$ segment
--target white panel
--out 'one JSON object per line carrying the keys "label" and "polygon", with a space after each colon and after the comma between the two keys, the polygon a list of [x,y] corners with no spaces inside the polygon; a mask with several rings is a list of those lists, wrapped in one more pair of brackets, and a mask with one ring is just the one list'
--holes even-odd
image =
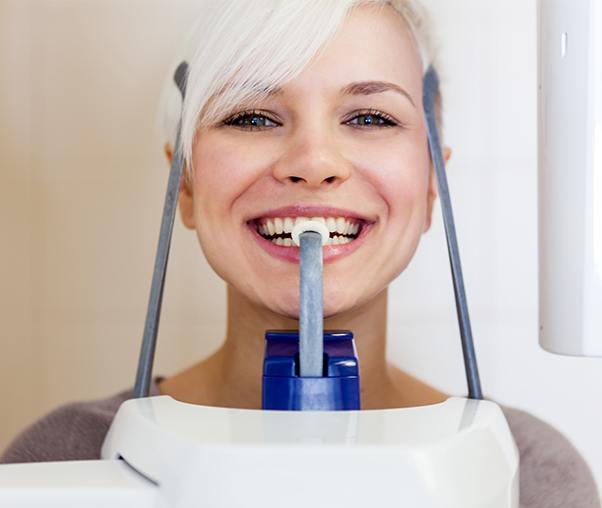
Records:
{"label": "white panel", "polygon": [[539,169],[540,211],[539,287],[540,303],[540,344],[551,352],[569,355],[602,356],[602,92],[602,6],[596,0],[546,0],[539,3],[540,28],[539,125],[540,165]]}
{"label": "white panel", "polygon": [[141,476],[130,468],[122,460],[92,460],[94,461],[52,462],[29,464],[13,464],[0,466],[0,506],[14,508],[32,508],[42,506],[49,508],[84,507],[89,508],[157,508],[157,489],[155,485]]}

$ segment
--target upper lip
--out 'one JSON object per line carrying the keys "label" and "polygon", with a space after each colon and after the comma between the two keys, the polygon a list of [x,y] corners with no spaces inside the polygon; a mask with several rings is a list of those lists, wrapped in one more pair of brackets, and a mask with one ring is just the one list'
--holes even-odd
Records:
{"label": "upper lip", "polygon": [[265,218],[288,217],[344,217],[344,218],[360,220],[367,222],[376,222],[375,218],[369,217],[360,213],[340,208],[320,205],[296,204],[269,210],[253,216],[248,220],[255,220]]}

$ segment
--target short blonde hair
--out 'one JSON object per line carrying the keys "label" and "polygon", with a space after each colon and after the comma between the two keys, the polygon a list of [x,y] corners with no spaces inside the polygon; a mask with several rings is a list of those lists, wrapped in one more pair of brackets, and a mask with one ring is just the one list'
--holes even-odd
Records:
{"label": "short blonde hair", "polygon": [[[180,95],[173,81],[173,69],[164,91],[161,114],[165,139],[176,151],[180,149],[189,169],[191,165],[192,147],[198,127],[216,122],[243,102],[260,100],[272,89],[280,87],[298,75],[306,66],[333,37],[350,10],[361,5],[392,6],[407,24],[414,39],[425,70],[434,62],[434,51],[429,36],[426,11],[414,0],[202,0],[200,10],[200,17],[188,39],[184,49],[175,61],[174,69],[183,59],[189,63],[186,97],[182,106]],[[175,147],[175,143],[180,114],[182,119],[180,146]]]}

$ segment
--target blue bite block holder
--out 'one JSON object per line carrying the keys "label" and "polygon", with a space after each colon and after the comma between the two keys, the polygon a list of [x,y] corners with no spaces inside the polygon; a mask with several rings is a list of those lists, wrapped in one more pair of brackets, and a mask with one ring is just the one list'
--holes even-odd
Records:
{"label": "blue bite block holder", "polygon": [[324,371],[322,377],[299,377],[299,331],[268,331],[265,336],[266,340],[266,347],[263,370],[262,408],[268,410],[360,410],[359,370],[357,356],[351,331],[324,331]]}

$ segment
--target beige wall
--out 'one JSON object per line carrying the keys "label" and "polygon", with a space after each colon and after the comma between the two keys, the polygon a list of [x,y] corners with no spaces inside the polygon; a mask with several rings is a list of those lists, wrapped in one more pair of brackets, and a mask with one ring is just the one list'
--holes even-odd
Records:
{"label": "beige wall", "polygon": [[[155,126],[155,111],[165,70],[196,12],[196,0],[0,0],[0,281],[0,449],[22,426],[63,402],[109,395],[132,384],[142,330],[167,172]],[[424,0],[433,10],[441,51],[448,141],[455,151],[448,169],[476,343],[485,392],[496,401],[528,410],[565,432],[591,464],[602,485],[602,447],[598,446],[602,407],[602,365],[600,361],[555,357],[537,347],[537,228],[535,0]],[[412,265],[392,287],[389,354],[398,364],[449,393],[466,393],[441,216],[436,215],[432,230],[422,241]],[[194,236],[177,224],[165,297],[156,372],[166,374],[185,366],[217,347],[224,331],[224,287],[204,262]]]}
{"label": "beige wall", "polygon": [[[0,449],[27,423],[64,401],[108,395],[132,384],[143,324],[166,179],[168,173],[156,127],[156,108],[164,74],[180,35],[178,31],[186,27],[191,3],[181,2],[178,12],[171,11],[172,2],[144,0],[60,1],[0,0],[0,223],[1,227],[0,274],[3,290],[0,295],[0,398],[1,402]],[[193,361],[218,345],[223,333],[223,285],[205,265],[194,236],[177,224],[166,290],[156,372],[166,374]]]}
{"label": "beige wall", "polygon": [[35,294],[32,285],[33,277],[33,224],[34,216],[30,206],[36,193],[33,184],[31,163],[32,155],[28,149],[31,142],[31,107],[29,103],[29,65],[21,57],[31,53],[31,41],[26,37],[16,37],[25,27],[12,24],[13,11],[22,10],[4,3],[0,3],[0,129],[0,229],[2,236],[0,251],[0,278],[2,285],[0,296],[0,321],[2,342],[0,349],[0,394],[2,401],[2,423],[0,427],[0,446],[22,424],[25,418],[32,416],[32,408],[38,403],[39,397],[37,390],[40,384],[38,375],[22,376],[24,368],[33,373],[40,369],[40,355],[33,340],[36,324],[32,318]]}

